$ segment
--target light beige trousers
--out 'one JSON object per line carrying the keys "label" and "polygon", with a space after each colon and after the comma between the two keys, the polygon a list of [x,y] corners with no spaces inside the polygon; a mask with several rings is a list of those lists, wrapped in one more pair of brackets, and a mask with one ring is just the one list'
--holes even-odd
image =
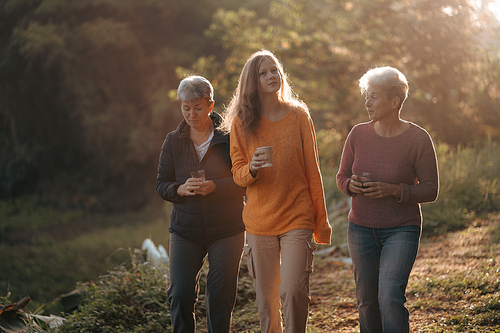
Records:
{"label": "light beige trousers", "polygon": [[247,233],[245,251],[249,273],[253,279],[253,283],[256,294],[256,302],[259,314],[261,332],[268,333],[283,333],[282,324],[280,300],[281,299],[286,333],[305,333],[306,329],[310,302],[309,285],[309,278],[313,268],[314,253],[316,246],[312,239],[313,230],[305,229],[296,229],[277,236],[258,236]]}

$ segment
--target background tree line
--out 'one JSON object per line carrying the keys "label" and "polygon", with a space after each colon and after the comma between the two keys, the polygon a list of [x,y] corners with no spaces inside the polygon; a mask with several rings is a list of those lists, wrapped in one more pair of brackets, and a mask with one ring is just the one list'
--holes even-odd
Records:
{"label": "background tree line", "polygon": [[466,0],[236,0],[140,0],[3,0],[0,6],[0,199],[10,199],[25,195],[36,195],[44,204],[104,211],[140,207],[155,198],[154,186],[159,150],[166,133],[174,129],[182,118],[175,97],[175,90],[181,77],[189,72],[203,75],[213,82],[216,92],[216,108],[220,113],[236,85],[241,68],[250,54],[261,48],[271,49],[282,60],[298,94],[309,106],[317,128],[322,164],[330,167],[337,164],[345,136],[354,124],[366,119],[363,102],[357,87],[357,80],[369,68],[385,65],[396,66],[406,75],[410,83],[410,97],[404,108],[403,117],[427,128],[436,140],[455,146],[500,139],[500,23],[487,9],[488,0],[484,0],[479,10]]}

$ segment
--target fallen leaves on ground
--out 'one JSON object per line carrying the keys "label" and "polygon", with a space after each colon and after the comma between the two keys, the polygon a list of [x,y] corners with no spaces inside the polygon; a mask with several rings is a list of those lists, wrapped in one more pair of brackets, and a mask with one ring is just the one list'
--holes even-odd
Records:
{"label": "fallen leaves on ground", "polygon": [[[418,257],[412,272],[407,290],[407,306],[410,311],[411,332],[500,332],[500,283],[500,260],[495,259],[500,255],[500,245],[491,243],[491,234],[500,221],[500,214],[487,220],[477,221],[464,230],[436,237],[422,239]],[[359,332],[358,316],[355,298],[352,266],[346,264],[340,265],[337,257],[317,258],[315,271],[311,279],[311,292],[312,296],[308,332]]]}

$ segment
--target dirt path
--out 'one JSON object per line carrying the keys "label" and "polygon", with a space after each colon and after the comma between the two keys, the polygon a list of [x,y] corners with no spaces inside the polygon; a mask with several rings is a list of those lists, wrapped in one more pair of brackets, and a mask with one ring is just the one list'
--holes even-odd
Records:
{"label": "dirt path", "polygon": [[[500,214],[487,221],[477,221],[466,230],[428,239],[423,239],[417,260],[411,275],[407,291],[407,305],[410,311],[410,321],[413,332],[500,332],[500,262],[497,258],[500,253],[500,245],[491,243],[492,228],[500,222]],[[352,267],[341,262],[338,257],[331,255],[326,258],[317,260],[316,269],[311,282],[312,301],[309,332],[359,332],[357,308],[354,296],[354,285],[352,275]]]}

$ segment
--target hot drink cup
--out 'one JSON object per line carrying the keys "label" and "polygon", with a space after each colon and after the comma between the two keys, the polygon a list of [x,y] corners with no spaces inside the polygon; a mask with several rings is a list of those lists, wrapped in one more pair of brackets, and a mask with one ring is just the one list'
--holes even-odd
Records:
{"label": "hot drink cup", "polygon": [[273,165],[273,151],[272,146],[266,146],[262,147],[258,147],[257,150],[265,151],[264,152],[264,154],[260,156],[266,157],[267,159],[263,165],[260,166],[263,167],[272,167]]}

